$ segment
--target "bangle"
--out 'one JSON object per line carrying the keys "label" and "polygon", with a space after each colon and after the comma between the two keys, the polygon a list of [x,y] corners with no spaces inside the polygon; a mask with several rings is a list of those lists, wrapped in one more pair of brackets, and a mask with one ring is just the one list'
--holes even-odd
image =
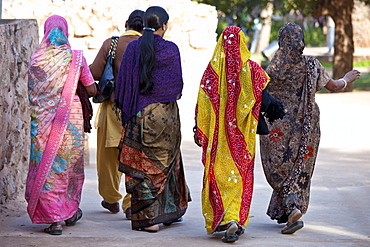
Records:
{"label": "bangle", "polygon": [[194,126],[193,128],[193,132],[196,133],[197,131],[197,126]]}
{"label": "bangle", "polygon": [[341,90],[346,88],[347,84],[347,82],[344,78],[340,78],[342,79],[338,79],[344,82],[344,85],[342,89],[341,87]]}

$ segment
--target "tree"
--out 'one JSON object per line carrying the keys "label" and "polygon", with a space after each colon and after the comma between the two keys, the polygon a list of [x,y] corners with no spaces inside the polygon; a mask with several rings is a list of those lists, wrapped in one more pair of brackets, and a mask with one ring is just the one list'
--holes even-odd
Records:
{"label": "tree", "polygon": [[[333,19],[335,23],[335,40],[334,47],[333,70],[333,78],[335,79],[342,78],[346,72],[353,69],[353,64],[354,44],[353,37],[352,14],[354,6],[354,0],[348,0],[344,1],[340,0],[318,0],[313,13],[312,13],[314,17],[318,17],[324,15],[330,15]],[[350,83],[344,91],[349,92],[353,91],[353,83]],[[370,4],[370,0],[361,0],[366,4]]]}
{"label": "tree", "polygon": [[257,53],[262,51],[269,46],[270,37],[271,29],[271,24],[273,12],[273,1],[269,1],[271,2],[268,2],[265,8],[261,10],[261,12],[260,16],[262,21],[262,27],[261,29],[260,36],[256,51]]}
{"label": "tree", "polygon": [[[259,16],[261,10],[266,8],[267,5],[276,0],[195,0],[195,1],[216,6],[217,10],[223,14],[223,15],[228,17],[232,16],[237,23],[244,22],[247,27],[253,26],[253,20]],[[245,17],[247,14],[249,17],[249,22]]]}
{"label": "tree", "polygon": [[[354,4],[354,0],[272,0],[274,4],[275,12],[278,11],[282,13],[286,13],[291,10],[298,11],[305,16],[310,16],[317,18],[323,15],[330,15],[333,19],[335,23],[335,39],[333,65],[333,78],[335,79],[342,78],[346,72],[353,69],[353,65],[354,43],[353,38],[352,15]],[[196,1],[214,5],[220,11],[221,11],[227,15],[234,13],[239,9],[243,9],[248,13],[255,12],[256,8],[260,10],[264,9],[270,1],[268,0],[229,0],[198,0]],[[353,85],[351,82],[344,91],[349,92],[353,90]],[[358,0],[368,5],[370,4],[370,0]]]}

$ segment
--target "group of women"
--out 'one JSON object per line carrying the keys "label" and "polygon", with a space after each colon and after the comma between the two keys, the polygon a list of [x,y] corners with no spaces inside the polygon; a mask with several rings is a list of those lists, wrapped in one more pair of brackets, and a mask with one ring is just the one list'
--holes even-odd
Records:
{"label": "group of women", "polygon": [[[316,158],[320,136],[318,107],[315,102],[315,93],[323,87],[333,91],[341,90],[361,75],[354,69],[338,80],[333,80],[316,59],[302,55],[304,47],[303,32],[297,24],[288,23],[279,30],[279,49],[265,72],[257,63],[251,60],[244,34],[240,28],[233,26],[227,27],[219,37],[214,53],[205,71],[200,84],[195,116],[196,124],[194,128],[196,143],[202,147],[202,162],[204,166],[202,197],[202,209],[207,233],[225,231],[222,242],[235,242],[244,231],[244,227],[248,224],[253,187],[253,176],[257,128],[264,116],[268,118],[267,125],[270,133],[260,137],[262,163],[267,180],[273,189],[273,193],[267,214],[279,223],[286,223],[281,233],[291,234],[303,227],[302,215],[307,211],[311,178]],[[126,191],[130,194],[130,205],[132,229],[157,233],[160,224],[167,226],[181,221],[191,199],[185,177],[180,147],[181,142],[180,119],[177,101],[181,98],[183,85],[180,52],[175,43],[162,39],[168,27],[169,16],[163,8],[154,6],[147,9],[143,17],[143,35],[128,43],[117,73],[113,107],[122,124],[122,133],[118,147],[119,170],[125,174]],[[83,140],[92,113],[87,99],[97,92],[92,76],[81,51],[72,51],[68,41],[68,30],[66,20],[59,16],[52,16],[45,21],[44,38],[32,56],[29,68],[29,97],[31,105],[31,155],[26,187],[27,210],[33,223],[52,224],[43,231],[53,235],[62,235],[62,221],[68,226],[74,225],[83,216],[79,207],[84,176]],[[269,118],[266,108],[275,108],[266,103],[272,99],[284,105],[285,112],[277,118]],[[264,97],[268,90],[271,96]]]}

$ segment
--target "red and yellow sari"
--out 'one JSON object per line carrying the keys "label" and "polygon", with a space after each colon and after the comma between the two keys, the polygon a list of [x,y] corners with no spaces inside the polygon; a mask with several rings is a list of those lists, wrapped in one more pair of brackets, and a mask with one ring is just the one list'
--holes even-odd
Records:
{"label": "red and yellow sari", "polygon": [[204,166],[204,173],[202,195],[202,212],[205,219],[206,229],[209,234],[218,231],[224,230],[228,223],[234,221],[243,226],[247,226],[253,189],[253,177],[256,137],[256,132],[262,98],[262,92],[270,79],[263,69],[256,63],[250,60],[250,54],[247,47],[244,34],[240,28],[231,25],[225,29],[218,41],[212,58],[204,74],[200,84],[196,110],[196,119],[197,127],[196,131],[202,147],[202,162]]}

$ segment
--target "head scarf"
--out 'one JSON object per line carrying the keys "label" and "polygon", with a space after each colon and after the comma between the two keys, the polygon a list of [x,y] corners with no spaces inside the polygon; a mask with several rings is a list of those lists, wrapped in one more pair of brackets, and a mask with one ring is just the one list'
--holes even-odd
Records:
{"label": "head scarf", "polygon": [[305,46],[304,41],[304,34],[300,26],[296,24],[292,23],[288,23],[280,28],[278,37],[279,47],[271,62],[267,71],[271,78],[274,78],[278,80],[285,80],[289,78],[292,78],[291,69],[292,66],[298,66],[302,67],[305,63],[304,59],[303,52]]}
{"label": "head scarf", "polygon": [[[250,112],[257,120],[259,115],[259,106],[253,110],[253,106],[260,100],[263,88],[267,85],[269,78],[263,69],[257,64],[249,59],[250,53],[247,47],[246,37],[240,27],[234,26],[228,26],[220,36],[216,45],[214,53],[210,62],[203,75],[200,85],[200,97],[198,97],[198,106],[207,105],[211,103],[213,108],[217,105],[224,104],[220,101],[225,101],[229,100],[228,105],[235,114],[241,113],[244,119]],[[243,107],[238,103],[243,102]],[[226,119],[230,114],[225,115]],[[208,102],[210,100],[213,102]]]}
{"label": "head scarf", "polygon": [[28,89],[29,97],[34,112],[38,114],[45,115],[43,119],[53,119],[54,115],[58,108],[61,97],[68,75],[72,58],[72,52],[67,38],[68,32],[67,21],[62,16],[53,15],[46,20],[44,24],[44,36],[40,44],[36,50],[32,55],[30,61],[28,73]]}
{"label": "head scarf", "polygon": [[68,41],[68,25],[66,19],[58,15],[52,15],[45,21],[44,26],[44,36],[40,44],[38,49],[47,49],[51,47],[58,47],[64,45],[65,45],[65,47],[71,49],[70,45]]}
{"label": "head scarf", "polygon": [[[63,87],[67,77],[70,63],[72,58],[72,54],[71,47],[68,40],[68,26],[66,21],[63,17],[56,15],[52,15],[44,22],[44,36],[40,44],[34,53],[32,54],[29,67],[29,87],[32,93],[33,86],[38,83],[42,83],[45,79],[52,80],[53,86],[52,91],[59,90]],[[56,67],[59,71],[54,71]],[[55,78],[59,78],[56,81]],[[51,92],[49,93],[53,94],[55,93]]]}

